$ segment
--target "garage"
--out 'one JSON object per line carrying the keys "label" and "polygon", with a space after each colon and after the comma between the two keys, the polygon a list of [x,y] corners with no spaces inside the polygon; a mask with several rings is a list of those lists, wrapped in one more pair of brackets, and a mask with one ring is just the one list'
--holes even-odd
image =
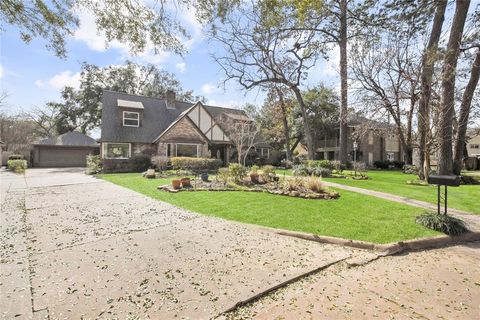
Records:
{"label": "garage", "polygon": [[85,167],[87,154],[99,154],[99,144],[92,138],[79,132],[69,132],[64,134],[41,140],[33,144],[33,167]]}

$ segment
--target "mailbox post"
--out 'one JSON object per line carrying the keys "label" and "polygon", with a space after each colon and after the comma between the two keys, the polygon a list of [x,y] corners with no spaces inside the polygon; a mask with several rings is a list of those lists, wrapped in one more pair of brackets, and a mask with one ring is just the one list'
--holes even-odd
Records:
{"label": "mailbox post", "polygon": [[437,211],[440,215],[441,207],[441,186],[444,186],[444,214],[447,215],[447,200],[448,196],[447,191],[447,186],[459,187],[460,183],[460,177],[452,175],[431,175],[428,179],[428,184],[437,184],[437,194],[438,198]]}

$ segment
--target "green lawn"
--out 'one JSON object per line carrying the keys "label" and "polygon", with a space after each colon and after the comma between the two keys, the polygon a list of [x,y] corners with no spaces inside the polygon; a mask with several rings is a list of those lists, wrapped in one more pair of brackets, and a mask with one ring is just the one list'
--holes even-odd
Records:
{"label": "green lawn", "polygon": [[[384,192],[433,203],[437,203],[437,186],[424,186],[410,185],[406,184],[406,180],[413,180],[419,178],[415,175],[405,174],[400,171],[393,170],[389,171],[388,170],[378,171],[373,170],[368,172],[369,180],[358,180],[331,178],[327,178],[323,180],[346,185],[358,187],[377,191]],[[448,187],[448,206],[454,208],[465,211],[480,214],[480,185],[462,185],[459,187]]]}
{"label": "green lawn", "polygon": [[337,200],[310,200],[274,195],[266,193],[236,192],[182,192],[174,194],[156,190],[157,186],[169,183],[172,179],[146,179],[137,174],[109,174],[99,175],[100,178],[131,189],[156,199],[161,200],[200,213],[232,220],[271,227],[306,232],[321,235],[332,236],[378,243],[385,243],[440,234],[415,224],[414,217],[425,210],[355,193],[339,190],[341,197]]}

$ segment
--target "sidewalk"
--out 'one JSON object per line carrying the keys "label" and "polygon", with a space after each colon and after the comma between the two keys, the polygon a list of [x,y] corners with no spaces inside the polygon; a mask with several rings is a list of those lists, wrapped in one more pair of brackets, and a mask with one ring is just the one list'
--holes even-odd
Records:
{"label": "sidewalk", "polygon": [[[323,181],[328,186],[353,192],[359,193],[376,197],[400,203],[408,205],[427,209],[437,211],[437,205],[430,203],[405,197],[382,192],[349,186],[331,182]],[[480,215],[476,215],[471,213],[451,208],[448,208],[448,214],[463,220],[465,222],[468,229],[473,232],[480,232]]]}

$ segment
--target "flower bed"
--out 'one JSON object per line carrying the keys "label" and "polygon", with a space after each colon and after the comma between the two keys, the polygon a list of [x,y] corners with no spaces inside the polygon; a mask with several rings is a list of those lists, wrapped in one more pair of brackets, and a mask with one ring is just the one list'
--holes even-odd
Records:
{"label": "flower bed", "polygon": [[309,178],[292,178],[279,182],[271,182],[260,184],[244,179],[238,183],[227,182],[227,183],[215,180],[206,182],[199,179],[191,181],[191,187],[174,188],[171,184],[159,186],[158,189],[163,191],[175,193],[188,191],[192,192],[201,191],[233,191],[256,192],[265,192],[273,194],[308,199],[336,199],[340,196],[338,192],[332,191],[322,186],[321,182],[317,177],[315,181]]}

